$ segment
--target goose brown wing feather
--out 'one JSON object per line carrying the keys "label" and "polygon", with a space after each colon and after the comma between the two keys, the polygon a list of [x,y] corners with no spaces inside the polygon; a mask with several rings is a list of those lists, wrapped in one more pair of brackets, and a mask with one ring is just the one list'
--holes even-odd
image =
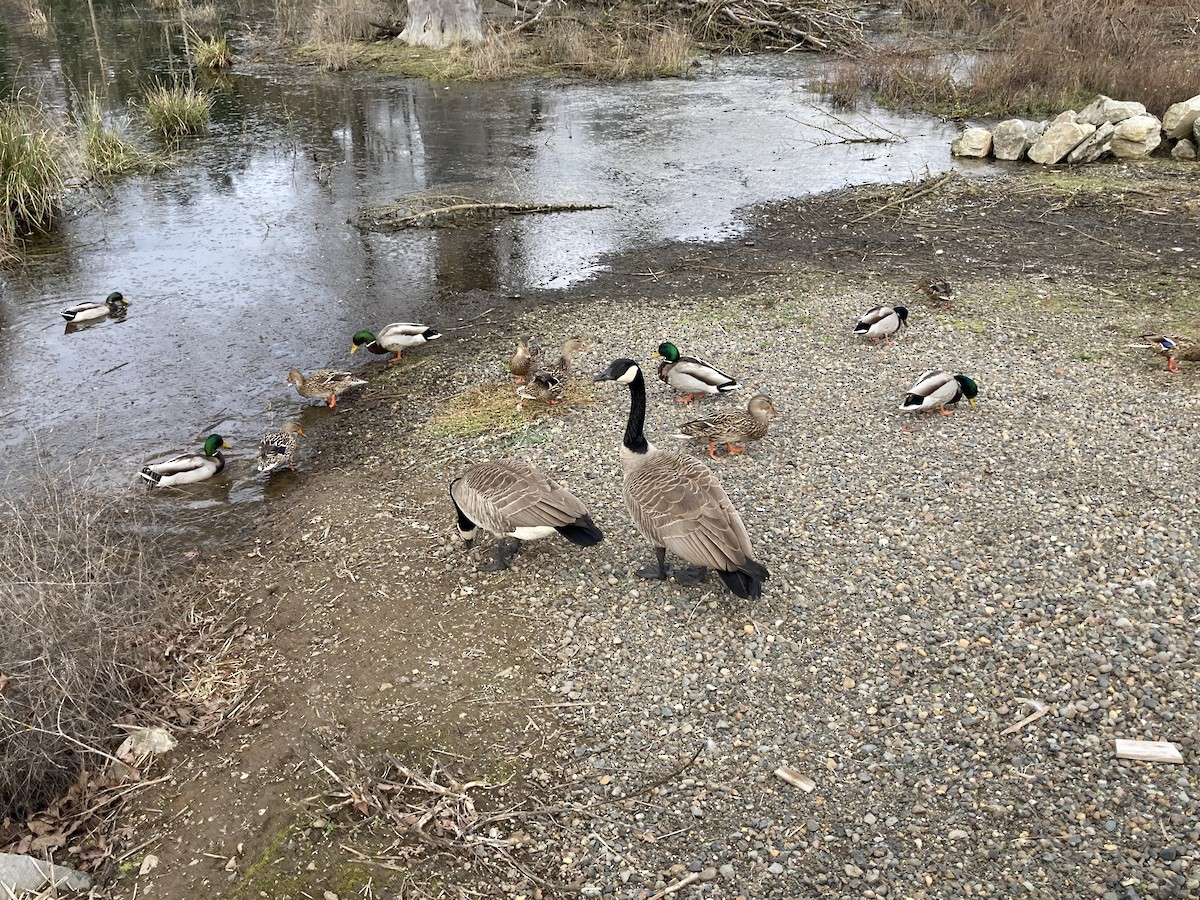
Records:
{"label": "goose brown wing feather", "polygon": [[518,528],[544,526],[558,527],[570,524],[588,513],[585,505],[574,495],[540,471],[520,460],[504,459],[480,464],[469,470],[455,486],[455,499],[469,519],[494,533],[507,534]]}
{"label": "goose brown wing feather", "polygon": [[705,466],[696,460],[665,451],[652,451],[649,457],[628,475],[625,484],[625,499],[638,529],[653,545],[666,547],[670,552],[691,563],[726,571],[734,570],[753,555],[748,534],[742,521],[719,482]]}

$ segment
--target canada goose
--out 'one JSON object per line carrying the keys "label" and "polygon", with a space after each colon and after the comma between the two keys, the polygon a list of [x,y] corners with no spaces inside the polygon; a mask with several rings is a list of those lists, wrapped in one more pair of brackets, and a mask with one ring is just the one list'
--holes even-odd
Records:
{"label": "canada goose", "polygon": [[945,279],[929,277],[924,277],[913,287],[913,291],[922,291],[934,303],[943,309],[949,306],[953,298],[950,282]]}
{"label": "canada goose", "polygon": [[687,396],[675,398],[677,402],[688,402],[703,396],[730,392],[742,387],[737,381],[707,361],[694,357],[681,355],[675,343],[665,342],[660,344],[653,358],[661,358],[657,373],[659,379],[679,391],[685,392]]}
{"label": "canada goose", "polygon": [[325,369],[315,371],[307,377],[297,369],[291,369],[286,382],[294,385],[301,397],[327,400],[327,405],[331,408],[335,407],[338,396],[351,388],[367,384],[365,380],[358,378],[349,372]]}
{"label": "canada goose", "polygon": [[638,576],[661,579],[668,577],[665,558],[667,549],[695,567],[674,571],[676,582],[693,585],[704,576],[705,567],[715,569],[727,588],[739,598],[759,598],[769,571],[753,558],[753,551],[745,526],[716,477],[698,460],[651,446],[643,435],[646,406],[645,380],[635,361],[625,358],[613,361],[594,381],[614,381],[630,388],[631,405],[620,455],[624,479],[624,498],[638,531],[654,546],[657,561],[637,571]]}
{"label": "canada goose", "polygon": [[881,338],[886,344],[890,335],[896,334],[907,324],[908,310],[904,307],[876,306],[867,311],[858,321],[854,330],[855,334],[864,336],[872,342]]}
{"label": "canada goose", "polygon": [[396,355],[387,362],[394,363],[400,360],[404,349],[420,345],[440,338],[441,334],[433,328],[420,323],[393,323],[385,326],[376,333],[366,330],[360,330],[353,335],[350,351],[352,356],[361,346],[377,355],[393,351]]}
{"label": "canada goose", "polygon": [[465,543],[470,544],[478,528],[508,539],[497,544],[493,561],[481,568],[487,572],[506,568],[524,541],[534,540],[558,533],[576,545],[590,547],[604,539],[601,529],[595,525],[582,501],[535,467],[519,459],[505,458],[478,464],[451,482],[449,491],[457,516],[457,528]]}
{"label": "canada goose", "polygon": [[938,410],[943,416],[954,414],[944,407],[956,404],[965,396],[973,409],[978,390],[976,383],[966,375],[959,374],[955,375],[942,370],[930,370],[919,377],[903,399],[900,406],[901,410],[910,412]]}
{"label": "canada goose", "polygon": [[199,482],[213,477],[224,469],[226,461],[219,449],[228,447],[221,435],[213,434],[206,438],[202,452],[182,454],[160,462],[147,465],[141,469],[139,475],[153,486],[171,486]]}
{"label": "canada goose", "polygon": [[1178,361],[1200,362],[1200,340],[1176,335],[1171,336],[1165,335],[1144,334],[1138,339],[1147,343],[1130,345],[1135,348],[1152,349],[1157,353],[1167,356],[1167,370],[1178,374],[1181,370]]}
{"label": "canada goose", "polygon": [[769,427],[769,417],[775,415],[776,410],[770,398],[762,394],[752,397],[745,410],[734,410],[718,412],[683,423],[673,437],[683,440],[704,440],[709,442],[708,456],[715,459],[715,444],[724,442],[729,453],[739,454],[745,451],[744,442],[758,440],[765,436]]}
{"label": "canada goose", "polygon": [[279,430],[268,432],[260,440],[256,461],[257,472],[270,473],[286,467],[295,472],[294,457],[299,445],[299,436],[306,435],[299,424],[293,420],[287,420]]}
{"label": "canada goose", "polygon": [[61,314],[67,322],[79,324],[97,320],[111,315],[118,319],[126,314],[129,301],[119,292],[111,292],[104,301],[87,301],[78,303],[61,310]]}

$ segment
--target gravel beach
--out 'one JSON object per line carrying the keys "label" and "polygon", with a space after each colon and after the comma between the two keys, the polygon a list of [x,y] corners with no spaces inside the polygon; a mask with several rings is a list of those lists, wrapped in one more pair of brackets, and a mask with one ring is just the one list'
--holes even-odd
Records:
{"label": "gravel beach", "polygon": [[[942,312],[912,290],[915,272],[884,257],[853,272],[830,256],[786,255],[804,243],[800,225],[744,243],[743,269],[767,268],[753,255],[774,246],[771,274],[699,292],[680,282],[644,291],[592,283],[580,301],[538,306],[490,332],[465,327],[410,355],[328,416],[302,450],[297,488],[224,582],[274,648],[266,714],[178,767],[163,814],[182,837],[147,883],[162,896],[359,896],[365,871],[377,896],[846,897],[944,898],[998,896],[1130,898],[1200,896],[1200,643],[1200,366],[1169,375],[1162,359],[1128,346],[1142,330],[1195,317],[1196,237],[1168,261],[1191,278],[1190,306],[1143,302],[1110,274],[1047,278],[1043,269],[977,273],[966,254],[933,257],[928,240],[913,245],[951,274],[957,298]],[[590,376],[621,355],[641,361],[649,383],[648,439],[703,454],[668,437],[682,420],[769,393],[779,411],[768,435],[741,455],[706,459],[745,520],[758,558],[771,572],[760,601],[737,600],[713,577],[699,587],[643,581],[631,573],[653,556],[624,509],[617,452],[629,406],[628,391]],[[367,760],[388,751],[412,766],[443,750],[458,779],[510,780],[501,797],[543,812],[494,826],[515,864],[481,865],[484,849],[401,857],[386,823],[334,816],[311,796],[335,785],[312,759],[341,774],[334,746]],[[525,546],[507,572],[476,572],[494,545],[486,535],[468,552],[456,538],[445,485],[471,463],[511,454],[533,462],[582,498],[607,537],[586,551],[554,537]],[[578,333],[591,342],[565,405],[521,410],[503,368],[520,335],[552,345]],[[663,339],[719,365],[745,385],[729,396],[682,405],[654,376],[650,354]],[[948,416],[900,413],[902,394],[931,368],[969,374],[979,385],[978,407]],[[868,345],[851,333],[859,314],[878,304],[909,306],[909,324],[889,346]],[[512,401],[491,425],[447,416],[482,383]],[[1183,765],[1117,759],[1115,739],[1169,740],[1181,750]],[[201,857],[200,845],[227,856],[235,839],[253,842],[232,871]],[[812,781],[809,792],[775,775],[783,766]],[[227,816],[219,837],[202,825],[215,809]]]}

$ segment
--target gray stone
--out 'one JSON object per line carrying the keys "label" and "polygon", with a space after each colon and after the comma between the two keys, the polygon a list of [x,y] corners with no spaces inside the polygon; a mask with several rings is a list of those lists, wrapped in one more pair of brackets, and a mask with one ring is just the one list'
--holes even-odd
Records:
{"label": "gray stone", "polygon": [[976,127],[969,127],[962,132],[952,141],[951,151],[954,156],[976,158],[982,158],[987,156],[991,150],[992,144],[992,135],[987,129]]}
{"label": "gray stone", "polygon": [[1197,121],[1200,117],[1200,94],[1189,99],[1171,105],[1166,111],[1162,120],[1162,129],[1170,138],[1185,138],[1192,134]]}
{"label": "gray stone", "polygon": [[1118,101],[1104,95],[1098,95],[1096,99],[1079,113],[1079,120],[1094,125],[1098,127],[1104,123],[1117,123],[1133,117],[1146,114],[1146,108],[1143,104],[1133,101]]}
{"label": "gray stone", "polygon": [[1172,149],[1171,156],[1173,159],[1190,161],[1197,159],[1197,147],[1195,143],[1189,139],[1183,138],[1178,141]]}
{"label": "gray stone", "polygon": [[1096,127],[1090,124],[1064,120],[1052,124],[1047,130],[1029,149],[1028,156],[1031,161],[1041,164],[1053,164],[1058,162],[1085,139],[1096,131]]}
{"label": "gray stone", "polygon": [[1049,125],[1044,122],[1036,123],[1025,119],[1015,118],[1000,122],[992,132],[992,153],[996,159],[1007,160],[1020,160]]}
{"label": "gray stone", "polygon": [[1051,121],[1051,125],[1065,123],[1076,123],[1080,121],[1079,114],[1074,111],[1069,109],[1063,111]]}
{"label": "gray stone", "polygon": [[1148,156],[1161,142],[1160,121],[1154,115],[1144,115],[1130,118],[1118,123],[1112,137],[1111,148],[1113,155],[1119,158],[1136,158]]}
{"label": "gray stone", "polygon": [[21,893],[29,891],[41,891],[49,885],[56,885],[74,891],[90,890],[92,879],[90,875],[67,867],[56,865],[24,855],[0,853],[0,886],[7,893]]}
{"label": "gray stone", "polygon": [[1070,152],[1067,157],[1067,163],[1072,164],[1093,162],[1111,150],[1111,139],[1116,127],[1113,123],[1105,122],[1096,128],[1095,132],[1083,141]]}

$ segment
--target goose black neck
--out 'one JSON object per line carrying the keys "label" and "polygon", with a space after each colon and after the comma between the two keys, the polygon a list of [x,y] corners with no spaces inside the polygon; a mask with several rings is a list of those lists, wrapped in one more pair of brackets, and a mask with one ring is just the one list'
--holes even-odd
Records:
{"label": "goose black neck", "polygon": [[635,377],[629,384],[631,400],[630,410],[623,442],[624,446],[634,453],[643,454],[648,453],[649,445],[644,435],[644,430],[646,407],[646,396],[645,381],[639,368]]}

